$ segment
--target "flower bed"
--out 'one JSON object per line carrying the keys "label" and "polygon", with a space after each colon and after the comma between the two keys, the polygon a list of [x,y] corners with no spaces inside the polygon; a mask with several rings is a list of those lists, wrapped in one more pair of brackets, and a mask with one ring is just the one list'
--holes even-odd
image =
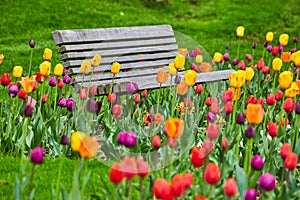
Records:
{"label": "flower bed", "polygon": [[[132,81],[126,85],[127,94],[118,98],[113,91],[107,96],[95,96],[97,90],[92,84],[87,88],[81,88],[77,94],[71,85],[72,79],[61,64],[56,64],[52,72],[51,67],[52,50],[46,48],[38,72],[32,72],[30,63],[28,76],[23,76],[23,68],[19,66],[14,67],[12,74],[3,74],[1,78],[1,91],[2,97],[0,114],[1,152],[10,152],[21,156],[20,170],[15,183],[15,197],[34,196],[32,184],[37,166],[43,163],[44,156],[55,157],[60,156],[80,158],[75,169],[72,188],[70,192],[60,185],[61,168],[57,169],[58,175],[52,198],[72,198],[85,197],[84,190],[90,175],[84,164],[86,159],[97,159],[110,167],[109,179],[115,186],[115,191],[103,190],[107,197],[114,198],[125,197],[129,199],[148,199],[154,196],[158,199],[216,199],[233,198],[248,199],[265,198],[269,199],[280,198],[299,199],[299,181],[298,156],[300,152],[299,131],[300,103],[298,99],[300,85],[298,67],[300,63],[300,51],[296,50],[297,38],[293,38],[294,47],[289,50],[289,35],[283,33],[279,38],[279,43],[275,41],[273,32],[267,32],[262,54],[257,49],[257,44],[252,45],[252,52],[243,56],[239,55],[239,47],[244,34],[244,29],[241,25],[237,28],[238,44],[238,54],[233,60],[227,45],[226,52],[216,52],[211,62],[204,62],[200,49],[181,49],[173,62],[157,73],[156,81],[161,84],[171,79],[170,87],[149,91],[138,91],[138,85]],[[226,82],[195,85],[197,74],[213,70],[221,70],[229,68],[235,69]],[[95,55],[92,60],[83,60],[80,71],[84,74],[93,74],[94,67],[101,65],[101,55]],[[34,164],[29,176],[24,173],[28,155]],[[111,73],[115,74],[120,73],[122,63],[112,63]],[[184,77],[177,76],[177,70],[186,69]],[[32,39],[29,44],[33,53],[35,44]],[[25,186],[30,194],[23,194]],[[5,57],[1,55],[1,63]]]}

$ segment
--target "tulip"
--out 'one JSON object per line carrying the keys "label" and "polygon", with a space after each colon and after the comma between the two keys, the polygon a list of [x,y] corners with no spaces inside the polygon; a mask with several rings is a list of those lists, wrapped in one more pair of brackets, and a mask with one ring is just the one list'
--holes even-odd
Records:
{"label": "tulip", "polygon": [[293,37],[293,42],[296,43],[298,42],[298,37]]}
{"label": "tulip", "polygon": [[101,55],[97,54],[95,54],[92,60],[92,64],[91,62],[92,66],[95,66],[93,67],[98,66],[99,66],[101,62],[102,59]]}
{"label": "tulip", "polygon": [[207,116],[206,114],[206,119],[211,123],[215,122],[217,120],[217,116],[211,112],[208,112]]}
{"label": "tulip", "polygon": [[137,168],[138,176],[140,176],[142,178],[146,177],[149,173],[150,171],[150,167],[148,163],[149,162],[144,161],[142,156],[138,156],[137,159]]}
{"label": "tulip", "polygon": [[28,93],[32,92],[34,89],[34,88],[36,85],[35,77],[33,76],[31,77],[26,77],[24,78],[23,76],[21,83],[22,86],[25,92]]}
{"label": "tulip", "polygon": [[197,72],[196,72],[193,70],[187,70],[184,75],[184,80],[186,85],[191,86],[193,86],[195,83],[197,79]]}
{"label": "tulip", "polygon": [[66,103],[66,106],[69,111],[73,111],[76,107],[76,102],[71,98],[69,98]]}
{"label": "tulip", "polygon": [[152,142],[151,143],[153,148],[158,149],[161,147],[161,139],[159,135],[156,135],[152,138]]}
{"label": "tulip", "polygon": [[169,140],[166,142],[168,142],[168,146],[171,148],[176,148],[177,144],[177,142],[176,138],[171,137],[167,139]]}
{"label": "tulip", "polygon": [[299,93],[299,89],[296,83],[297,82],[292,82],[289,88],[285,90],[285,96],[291,98],[293,98]]}
{"label": "tulip", "polygon": [[273,46],[272,50],[272,54],[273,56],[277,56],[279,52],[279,48],[277,46]]}
{"label": "tulip", "polygon": [[264,101],[262,97],[261,97],[258,99],[257,100],[256,104],[260,104],[263,108],[264,106]]}
{"label": "tulip", "polygon": [[62,135],[60,142],[60,144],[65,145],[67,145],[69,141],[69,139],[68,135]]}
{"label": "tulip", "polygon": [[160,70],[157,72],[156,81],[161,84],[166,82],[168,79],[168,73],[164,70]]}
{"label": "tulip", "polygon": [[281,55],[281,57],[282,61],[286,63],[291,61],[291,52],[283,52]]}
{"label": "tulip", "polygon": [[43,56],[44,60],[47,61],[51,60],[52,56],[52,50],[48,48],[45,48]]}
{"label": "tulip", "polygon": [[24,115],[28,117],[31,117],[32,116],[34,107],[33,107],[30,105],[26,105],[24,108]]}
{"label": "tulip", "polygon": [[252,58],[252,55],[250,54],[246,54],[246,56],[245,56],[247,61],[250,62],[251,62]]}
{"label": "tulip", "polygon": [[181,77],[178,75],[176,75],[175,78],[174,82],[176,83],[174,84],[180,84],[181,80]]}
{"label": "tulip", "polygon": [[272,51],[273,47],[272,45],[268,45],[267,47],[267,51],[270,52]]}
{"label": "tulip", "polygon": [[54,75],[57,76],[61,76],[63,74],[64,66],[61,64],[57,64],[54,69]]}
{"label": "tulip", "polygon": [[236,71],[231,74],[230,74],[229,78],[229,82],[231,86],[235,88],[239,88],[243,86],[245,81],[246,76],[246,72],[242,70],[237,70],[239,71]]}
{"label": "tulip", "polygon": [[52,87],[56,86],[56,84],[57,80],[55,76],[54,76],[50,78],[48,84],[50,84],[48,85]]}
{"label": "tulip", "polygon": [[233,99],[234,94],[233,91],[227,90],[225,90],[222,95],[222,102],[226,103],[228,101],[232,101]]}
{"label": "tulip", "polygon": [[257,198],[257,193],[255,189],[250,189],[246,190],[246,191],[244,195],[244,200],[256,200]]}
{"label": "tulip", "polygon": [[43,148],[39,146],[40,147],[36,147],[31,151],[30,155],[30,158],[33,164],[42,164],[42,163],[44,159],[44,152]]}
{"label": "tulip", "polygon": [[225,61],[229,61],[230,57],[229,53],[225,53],[223,56],[223,58]]}
{"label": "tulip", "polygon": [[118,104],[117,104],[113,106],[112,112],[114,116],[119,116],[121,114],[122,110],[122,106]]}
{"label": "tulip", "polygon": [[129,94],[135,94],[138,90],[138,85],[134,82],[129,82],[126,86],[126,92]]}
{"label": "tulip", "polygon": [[125,177],[129,179],[130,179],[134,178],[137,174],[138,171],[137,170],[136,162],[135,158],[131,158],[125,157],[122,161],[121,166],[121,170],[122,170]]}
{"label": "tulip", "polygon": [[266,35],[266,41],[268,42],[272,42],[274,37],[274,33],[272,32],[267,32]]}
{"label": "tulip", "polygon": [[236,30],[236,33],[238,37],[243,37],[244,36],[244,32],[245,28],[242,26],[238,26]]}
{"label": "tulip", "polygon": [[268,122],[268,133],[271,137],[275,137],[277,135],[278,131],[278,124],[275,122]]}
{"label": "tulip", "polygon": [[288,34],[281,34],[279,38],[279,43],[284,46],[286,46],[288,44],[289,36]]}
{"label": "tulip", "polygon": [[264,62],[262,58],[261,57],[256,66],[258,70],[262,70],[265,65],[264,66]]}
{"label": "tulip", "polygon": [[272,174],[268,173],[264,173],[266,174],[261,175],[258,180],[258,184],[260,188],[266,191],[272,191],[276,186],[276,182],[275,178]]}
{"label": "tulip", "polygon": [[58,88],[62,89],[64,86],[64,84],[63,79],[58,78]]}
{"label": "tulip", "polygon": [[296,52],[298,50],[296,48],[292,48],[291,51],[292,54]]}
{"label": "tulip", "polygon": [[220,179],[220,170],[216,163],[212,162],[210,162],[206,167],[204,173],[204,178],[205,182],[211,185],[213,185],[218,183]]}
{"label": "tulip", "polygon": [[207,127],[207,129],[206,127],[207,136],[209,139],[214,140],[218,138],[220,130],[220,126],[214,123],[210,123]]}
{"label": "tulip", "polygon": [[6,73],[2,75],[1,78],[1,85],[5,87],[5,86],[9,85],[10,81],[10,75]]}
{"label": "tulip", "polygon": [[211,112],[216,115],[217,114],[219,113],[220,109],[220,104],[218,103],[212,103],[210,107],[210,112]]}
{"label": "tulip", "polygon": [[263,168],[264,164],[263,158],[259,155],[256,155],[252,157],[251,161],[251,165],[254,170],[261,170]]}
{"label": "tulip", "polygon": [[276,100],[274,95],[272,94],[268,94],[266,99],[266,103],[271,106],[275,104]]}
{"label": "tulip", "polygon": [[254,76],[254,71],[251,67],[247,67],[246,70],[246,79],[247,81],[251,81]]}
{"label": "tulip", "polygon": [[280,101],[282,99],[283,93],[281,90],[278,90],[275,95],[275,99],[278,101]]}
{"label": "tulip", "polygon": [[177,74],[177,70],[174,66],[174,63],[169,63],[169,65],[164,67],[168,69],[168,73],[172,76],[175,76]]}
{"label": "tulip", "polygon": [[42,94],[42,103],[46,103],[47,101],[47,95],[46,94]]}
{"label": "tulip", "polygon": [[287,143],[284,143],[281,147],[280,151],[280,155],[282,159],[286,159],[286,158],[291,152],[291,145]]}
{"label": "tulip", "polygon": [[183,68],[185,64],[185,57],[180,54],[177,54],[174,60],[174,67],[178,70]]}
{"label": "tulip", "polygon": [[112,94],[108,94],[108,102],[113,103],[116,101],[116,94],[114,93],[110,93]]}
{"label": "tulip", "polygon": [[223,55],[221,53],[217,52],[215,52],[213,57],[213,61],[216,63],[220,63],[223,62]]}
{"label": "tulip", "polygon": [[66,84],[70,84],[72,80],[70,76],[69,75],[65,75],[63,79],[63,82]]}
{"label": "tulip", "polygon": [[196,88],[195,90],[196,94],[200,95],[202,92],[203,88],[201,84],[197,84],[196,87]]}
{"label": "tulip", "polygon": [[32,38],[29,42],[29,46],[32,48],[36,47],[35,46],[35,42]]}
{"label": "tulip", "polygon": [[135,146],[137,142],[137,138],[135,133],[131,132],[127,132],[126,136],[125,134],[124,142],[124,146],[129,147],[133,147]]}
{"label": "tulip", "polygon": [[148,92],[145,88],[142,94],[142,97],[145,98],[147,98],[148,94]]}
{"label": "tulip", "polygon": [[66,98],[62,98],[60,99],[59,100],[57,104],[58,104],[58,106],[62,107],[66,107]]}
{"label": "tulip", "polygon": [[13,69],[13,76],[14,78],[18,78],[22,77],[23,69],[21,66],[15,66]]}
{"label": "tulip", "polygon": [[40,83],[42,83],[44,80],[44,76],[39,72],[38,71],[35,75],[36,77],[36,81]]}
{"label": "tulip", "polygon": [[236,182],[234,178],[230,178],[226,179],[226,180],[223,190],[224,194],[228,197],[232,197],[235,196],[238,190]]}
{"label": "tulip", "polygon": [[119,163],[115,163],[110,169],[109,175],[110,181],[114,183],[114,184],[118,184],[119,183],[124,179],[124,175],[122,171],[120,170],[121,166],[121,164]]}
{"label": "tulip", "polygon": [[87,88],[80,88],[79,96],[81,100],[83,100],[87,99],[88,95],[87,90]]}
{"label": "tulip", "polygon": [[294,100],[290,98],[286,98],[288,99],[285,99],[283,107],[285,111],[289,113],[293,111],[294,107]]}
{"label": "tulip", "polygon": [[276,57],[277,58],[274,58],[272,62],[272,66],[275,71],[279,71],[281,69],[282,65],[282,60],[280,58]]}
{"label": "tulip", "polygon": [[40,69],[40,73],[44,76],[48,77],[50,75],[51,67],[51,63],[47,61],[44,61],[44,62],[40,64],[39,69]]}
{"label": "tulip", "polygon": [[183,127],[184,123],[183,120],[182,120],[178,118],[169,118],[165,123],[165,127],[167,135],[171,138],[176,137],[180,137],[182,134],[184,126]]}
{"label": "tulip", "polygon": [[185,189],[185,185],[184,178],[182,174],[177,174],[172,178],[171,185],[171,190],[174,197],[179,197],[183,196]]}
{"label": "tulip", "polygon": [[233,65],[237,65],[238,63],[238,59],[236,58],[234,59],[233,59],[232,63]]}
{"label": "tulip", "polygon": [[228,50],[229,49],[229,45],[228,42],[225,46],[225,49]]}
{"label": "tulip", "polygon": [[241,112],[237,114],[236,121],[237,124],[241,124],[241,125],[245,123],[245,117],[244,113]]}
{"label": "tulip", "polygon": [[18,94],[18,97],[21,99],[25,100],[27,98],[27,94],[24,90],[20,90]]}
{"label": "tulip", "polygon": [[261,123],[264,117],[264,111],[261,105],[259,104],[253,104],[251,103],[247,105],[246,114],[246,118],[248,122],[248,123],[253,124],[257,124]]}
{"label": "tulip", "polygon": [[81,64],[80,69],[81,73],[86,74],[90,73],[91,66],[91,62],[88,60],[83,60]]}
{"label": "tulip", "polygon": [[270,67],[266,66],[264,66],[262,70],[263,75],[264,74],[268,74],[270,71]]}
{"label": "tulip", "polygon": [[240,70],[245,70],[246,68],[246,66],[244,60],[240,61],[238,66]]}
{"label": "tulip", "polygon": [[13,98],[19,93],[19,88],[15,85],[11,85],[13,86],[10,86],[8,90],[8,94]]}
{"label": "tulip", "polygon": [[[167,193],[166,189],[169,188],[169,184],[168,183],[165,179],[161,178],[157,178],[154,182],[153,185],[152,190],[155,197],[159,199],[164,199],[164,197],[165,197]],[[170,199],[174,198],[172,197],[172,195]]]}
{"label": "tulip", "polygon": [[200,147],[193,147],[191,151],[191,156],[190,154],[191,160],[191,164],[192,162],[193,167],[198,168],[202,166],[203,166],[203,165],[205,161],[206,156],[204,150],[203,152],[203,148],[202,151]]}
{"label": "tulip", "polygon": [[252,46],[253,49],[256,49],[257,48],[257,44],[255,43],[253,43]]}
{"label": "tulip", "polygon": [[298,101],[295,105],[295,112],[296,114],[300,114],[300,101]]}
{"label": "tulip", "polygon": [[94,101],[96,100],[89,99],[87,103],[87,110],[92,113],[96,113],[96,114],[100,112],[102,105],[102,103],[100,102]]}
{"label": "tulip", "polygon": [[203,141],[202,148],[205,154],[206,155],[210,153],[211,153],[214,148],[214,142],[208,139],[207,139]]}
{"label": "tulip", "polygon": [[185,183],[185,189],[187,189],[191,187],[193,182],[193,174],[190,172],[188,172],[183,175],[183,179]]}
{"label": "tulip", "polygon": [[121,144],[122,146],[124,143],[124,142],[127,132],[123,131],[119,133],[117,137],[117,143]]}
{"label": "tulip", "polygon": [[221,142],[221,146],[223,150],[226,150],[228,147],[228,139],[225,137],[223,137]]}
{"label": "tulip", "polygon": [[292,170],[296,169],[298,162],[298,155],[295,153],[292,152],[288,154],[284,161],[284,167],[288,169],[288,170]]}
{"label": "tulip", "polygon": [[246,137],[249,138],[253,138],[255,135],[255,131],[254,127],[250,125],[250,126],[247,127],[245,133]]}
{"label": "tulip", "polygon": [[265,41],[264,43],[264,47],[267,47],[268,45],[268,41]]}
{"label": "tulip", "polygon": [[189,54],[190,57],[196,57],[196,53],[195,50],[191,50]]}
{"label": "tulip", "polygon": [[98,154],[100,146],[95,136],[87,136],[82,138],[81,143],[79,150],[80,156],[83,158],[92,158],[96,156]]}

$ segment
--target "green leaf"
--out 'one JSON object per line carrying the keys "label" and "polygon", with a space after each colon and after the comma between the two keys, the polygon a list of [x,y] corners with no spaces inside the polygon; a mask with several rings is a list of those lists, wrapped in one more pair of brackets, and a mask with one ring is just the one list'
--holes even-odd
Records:
{"label": "green leaf", "polygon": [[68,195],[65,188],[63,184],[60,184],[61,189],[62,197],[63,200],[68,200]]}
{"label": "green leaf", "polygon": [[29,131],[29,133],[26,137],[26,144],[30,149],[31,145],[31,144],[34,134],[32,131]]}
{"label": "green leaf", "polygon": [[85,177],[83,186],[82,190],[84,190],[87,184],[90,177],[90,170]]}
{"label": "green leaf", "polygon": [[286,184],[283,184],[281,188],[280,192],[277,198],[275,199],[280,200],[285,200],[290,199],[288,193],[288,188],[286,188]]}
{"label": "green leaf", "polygon": [[16,174],[15,179],[15,183],[14,192],[14,196],[15,200],[20,200],[21,198],[21,191],[20,182]]}
{"label": "green leaf", "polygon": [[32,189],[31,193],[30,194],[28,199],[31,200],[33,199],[35,191],[35,189]]}
{"label": "green leaf", "polygon": [[240,195],[240,199],[243,199],[244,194],[247,189],[248,178],[246,174],[245,174],[243,169],[237,164],[235,165],[236,171],[236,178],[238,189]]}
{"label": "green leaf", "polygon": [[[300,141],[299,139],[295,147],[295,152],[299,157],[300,155]],[[298,132],[298,134],[299,134],[299,133]]]}

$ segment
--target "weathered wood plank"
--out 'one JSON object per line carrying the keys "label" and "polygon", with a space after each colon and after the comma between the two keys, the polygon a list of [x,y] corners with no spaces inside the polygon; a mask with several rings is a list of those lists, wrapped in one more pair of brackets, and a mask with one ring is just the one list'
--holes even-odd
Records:
{"label": "weathered wood plank", "polygon": [[[115,92],[126,92],[126,86],[128,82],[134,82],[138,84],[139,88],[139,90],[150,89],[155,89],[160,87],[160,84],[156,82],[156,75],[148,75],[144,74],[146,75],[142,77],[128,78],[124,78],[115,80],[113,90]],[[215,71],[203,73],[198,74],[196,83],[205,83],[224,80],[228,79],[229,75],[235,70],[223,70],[219,71]],[[104,80],[102,81],[94,81],[91,85],[98,86],[98,95],[108,94],[110,86],[112,82],[111,80]],[[168,81],[162,84],[162,87],[168,87],[170,84],[170,79],[169,77]],[[87,87],[90,86],[89,82],[85,82],[84,84],[83,82],[83,87]],[[184,72],[184,71],[177,73],[181,76],[183,76]]]}
{"label": "weathered wood plank", "polygon": [[60,60],[80,59],[90,58],[94,56],[95,54],[99,54],[104,57],[107,56],[119,56],[131,54],[137,54],[161,52],[166,52],[171,51],[178,50],[178,48],[177,44],[172,44],[168,45],[149,46],[145,47],[136,47],[120,49],[104,50],[96,51],[76,52],[72,52],[63,54],[60,58]]}
{"label": "weathered wood plank", "polygon": [[93,43],[72,45],[63,45],[56,50],[60,53],[76,51],[98,50],[110,49],[119,48],[126,48],[135,47],[150,46],[168,44],[175,44],[177,39],[173,38],[158,38],[160,39],[137,40],[125,41],[121,41],[113,42],[107,41],[99,43]]}
{"label": "weathered wood plank", "polygon": [[72,43],[72,44],[79,43],[93,42],[111,40],[109,41],[116,40],[130,40],[140,38],[138,39],[147,38],[157,38],[174,36],[174,33],[170,25],[155,25],[153,26],[139,26],[127,27],[109,28],[89,29],[67,30],[58,30],[51,33],[53,37],[56,45]]}
{"label": "weathered wood plank", "polygon": [[[118,56],[112,57],[103,57],[100,66],[110,65],[114,62],[118,62],[123,63],[124,67],[126,66],[126,62],[127,63],[142,61],[149,61],[149,60],[153,61],[163,59],[174,59],[175,57],[178,53],[177,51],[173,51],[173,52],[149,54],[139,55],[128,56],[124,56],[116,57]],[[63,63],[66,68],[73,68],[74,73],[76,70],[76,67],[80,67],[82,62],[82,60],[70,60]],[[92,57],[88,58],[91,59],[92,59]],[[81,71],[76,71],[78,72],[80,72]]]}

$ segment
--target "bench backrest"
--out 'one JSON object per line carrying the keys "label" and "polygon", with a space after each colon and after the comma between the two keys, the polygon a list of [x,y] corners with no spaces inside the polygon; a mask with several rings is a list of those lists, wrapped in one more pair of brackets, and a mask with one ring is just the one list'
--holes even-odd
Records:
{"label": "bench backrest", "polygon": [[[60,58],[65,66],[71,74],[76,74],[74,81],[75,84],[81,84],[82,78],[84,79],[83,87],[88,87],[90,79],[93,82],[90,84],[98,87],[98,95],[108,94],[112,81],[113,75],[108,73],[111,69],[111,64],[118,61],[121,65],[121,72],[115,76],[113,92],[125,92],[127,83],[133,81],[137,83],[140,90],[158,88],[159,86],[155,79],[158,70],[172,62],[178,52],[178,48],[172,27],[169,25],[156,25],[154,26],[140,26],[112,28],[85,29],[71,30],[57,30],[52,33],[56,45],[59,45],[58,52],[62,54]],[[92,78],[88,74],[83,78],[80,74],[80,66],[82,61],[86,59],[91,60],[95,54],[99,54],[103,57],[100,66],[94,69],[94,74]],[[199,74],[197,82],[206,82],[217,81],[227,79],[231,71],[223,71],[223,73],[213,72],[203,74]],[[170,85],[170,80],[161,86],[166,87]],[[183,72],[178,73],[183,74]]]}

